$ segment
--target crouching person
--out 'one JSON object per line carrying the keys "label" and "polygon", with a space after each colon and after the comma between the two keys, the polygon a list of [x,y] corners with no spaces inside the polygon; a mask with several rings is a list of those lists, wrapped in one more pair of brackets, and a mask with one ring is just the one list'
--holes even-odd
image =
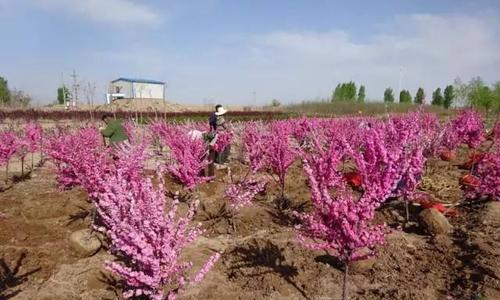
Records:
{"label": "crouching person", "polygon": [[109,146],[117,146],[118,144],[128,140],[128,137],[122,123],[122,120],[114,118],[112,114],[109,113],[105,113],[102,118],[103,123],[104,122],[105,126],[100,128],[100,132],[104,138],[109,138]]}

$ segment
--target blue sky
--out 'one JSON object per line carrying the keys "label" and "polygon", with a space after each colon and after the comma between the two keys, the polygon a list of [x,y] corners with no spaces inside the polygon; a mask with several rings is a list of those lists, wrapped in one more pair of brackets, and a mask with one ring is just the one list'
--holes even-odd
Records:
{"label": "blue sky", "polygon": [[251,1],[193,0],[175,1],[99,0],[0,0],[0,32],[3,42],[0,48],[0,74],[8,80],[10,86],[28,92],[40,104],[54,101],[62,73],[68,75],[74,69],[79,75],[83,86],[88,82],[96,83],[98,103],[102,98],[108,82],[118,77],[137,77],[167,81],[167,99],[180,103],[221,102],[231,104],[248,104],[253,102],[252,91],[256,92],[258,105],[268,103],[274,98],[289,102],[328,97],[337,82],[353,80],[366,86],[369,99],[381,99],[386,86],[397,90],[399,85],[399,68],[403,67],[402,87],[409,89],[413,95],[420,85],[430,94],[432,89],[451,83],[459,75],[465,82],[474,76],[481,76],[488,82],[500,80],[500,1],[421,0],[377,1],[305,1],[291,0],[287,1],[257,0]]}

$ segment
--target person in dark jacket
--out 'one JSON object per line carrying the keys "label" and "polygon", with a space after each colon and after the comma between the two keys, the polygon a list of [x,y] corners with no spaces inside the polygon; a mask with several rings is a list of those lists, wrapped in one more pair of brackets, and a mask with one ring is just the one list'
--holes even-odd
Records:
{"label": "person in dark jacket", "polygon": [[[215,111],[210,114],[209,118],[210,132],[205,135],[206,139],[210,146],[210,158],[212,163],[209,167],[209,176],[213,176],[215,167],[219,168],[223,168],[228,161],[228,157],[230,153],[230,146],[227,146],[222,153],[218,153],[213,150],[212,147],[217,141],[217,134],[222,131],[227,129],[226,122],[224,116],[228,111],[221,105],[219,104],[215,106]],[[216,167],[214,163],[218,165]]]}
{"label": "person in dark jacket", "polygon": [[211,132],[215,132],[217,129],[217,111],[223,106],[219,104],[218,103],[215,107],[215,111],[214,111],[210,114],[209,119],[210,130]]}
{"label": "person in dark jacket", "polygon": [[100,129],[100,133],[106,138],[109,138],[110,145],[115,145],[118,143],[129,140],[127,135],[120,119],[115,119],[112,114],[107,113],[103,115],[102,120],[106,125],[105,127]]}

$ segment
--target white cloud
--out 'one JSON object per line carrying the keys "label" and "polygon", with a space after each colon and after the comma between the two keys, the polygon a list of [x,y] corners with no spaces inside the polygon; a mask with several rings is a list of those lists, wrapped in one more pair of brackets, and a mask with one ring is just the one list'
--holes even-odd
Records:
{"label": "white cloud", "polygon": [[[423,86],[429,96],[435,88],[451,84],[457,75],[466,81],[475,76],[481,76],[489,82],[500,80],[500,18],[495,15],[485,16],[443,15],[416,14],[397,17],[384,26],[384,31],[363,39],[358,39],[346,31],[335,29],[322,32],[275,31],[262,34],[251,34],[222,38],[202,47],[203,51],[192,53],[184,53],[180,50],[175,50],[176,58],[172,59],[173,53],[136,49],[133,56],[125,56],[128,64],[136,65],[141,74],[155,74],[169,82],[168,96],[179,102],[193,102],[208,98],[224,101],[251,103],[254,89],[260,103],[265,103],[271,99],[276,98],[286,101],[296,101],[328,96],[338,82],[353,80],[366,86],[368,97],[375,100],[382,99],[384,88],[391,87],[397,92],[399,83],[399,69],[403,67],[402,88],[407,89],[414,95],[418,87]],[[154,59],[155,63],[143,63]],[[115,53],[114,58],[120,57]]]}
{"label": "white cloud", "polygon": [[153,26],[161,23],[162,17],[156,11],[149,7],[129,0],[78,0],[74,1],[62,0],[34,0],[32,3],[49,10],[60,10],[67,13],[87,18],[93,21],[108,23],[119,25],[132,24]]}
{"label": "white cloud", "polygon": [[380,99],[386,86],[398,90],[399,68],[403,66],[403,88],[410,89],[413,94],[420,85],[426,88],[428,94],[436,87],[451,83],[456,76],[460,76],[466,80],[473,76],[479,75],[489,80],[500,80],[500,41],[498,37],[500,33],[499,19],[490,17],[469,17],[461,15],[411,15],[402,16],[393,22],[390,31],[376,35],[366,41],[357,41],[346,32],[337,30],[326,32],[275,32],[249,37],[247,42],[239,50],[242,55],[241,59],[247,61],[248,69],[253,70],[259,74],[255,79],[259,88],[267,98],[282,97],[288,100],[319,96],[327,96],[336,83],[342,81],[354,80],[367,86],[368,95],[372,98]]}

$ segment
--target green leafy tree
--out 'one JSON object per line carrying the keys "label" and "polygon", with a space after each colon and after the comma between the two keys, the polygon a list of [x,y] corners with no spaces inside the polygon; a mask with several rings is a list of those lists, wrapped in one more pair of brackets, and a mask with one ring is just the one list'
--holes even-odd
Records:
{"label": "green leafy tree", "polygon": [[338,100],[336,101],[340,100],[342,91],[341,90],[341,84],[339,83],[336,87],[333,93],[332,94],[332,98],[331,100],[332,102]]}
{"label": "green leafy tree", "polygon": [[407,90],[401,90],[399,97],[399,103],[410,103],[412,102],[412,98],[410,92]]}
{"label": "green leafy tree", "polygon": [[493,85],[493,103],[492,107],[496,112],[500,112],[500,80]]}
{"label": "green leafy tree", "polygon": [[437,88],[433,93],[432,98],[432,105],[441,106],[443,105],[443,97],[441,92],[441,88]]}
{"label": "green leafy tree", "polygon": [[357,93],[357,89],[356,84],[352,81],[350,81],[350,82],[346,84],[346,100],[349,101],[355,101],[356,99]]}
{"label": "green leafy tree", "polygon": [[361,85],[359,89],[358,94],[357,101],[360,102],[364,102],[366,97],[365,90],[365,86],[363,85]]}
{"label": "green leafy tree", "polygon": [[356,99],[357,91],[356,84],[352,81],[349,82],[340,84],[340,83],[337,85],[332,95],[332,101],[355,101]]}
{"label": "green leafy tree", "polygon": [[452,104],[455,97],[453,85],[449,85],[445,88],[444,93],[444,99],[443,104],[446,109],[450,108]]}
{"label": "green leafy tree", "polygon": [[0,102],[2,105],[9,104],[11,98],[7,80],[0,76]]}
{"label": "green leafy tree", "polygon": [[493,107],[495,98],[494,93],[488,86],[484,85],[485,86],[477,86],[471,89],[470,93],[469,94],[469,100],[471,105],[477,108],[483,108],[487,110],[488,111]]}
{"label": "green leafy tree", "polygon": [[484,80],[480,77],[475,77],[470,80],[467,87],[469,92],[468,95],[469,105],[473,106],[477,108],[482,108],[488,111],[495,106],[495,84],[492,89],[485,84]]}
{"label": "green leafy tree", "polygon": [[415,96],[414,101],[415,104],[422,104],[424,103],[425,95],[424,89],[421,87],[419,87]]}
{"label": "green leafy tree", "polygon": [[70,93],[68,88],[64,86],[65,87],[59,87],[57,90],[57,98],[58,104],[65,104],[65,101],[69,101],[68,100],[70,96]]}
{"label": "green leafy tree", "polygon": [[394,102],[394,94],[392,88],[387,88],[384,92],[384,102],[390,102],[390,103]]}

